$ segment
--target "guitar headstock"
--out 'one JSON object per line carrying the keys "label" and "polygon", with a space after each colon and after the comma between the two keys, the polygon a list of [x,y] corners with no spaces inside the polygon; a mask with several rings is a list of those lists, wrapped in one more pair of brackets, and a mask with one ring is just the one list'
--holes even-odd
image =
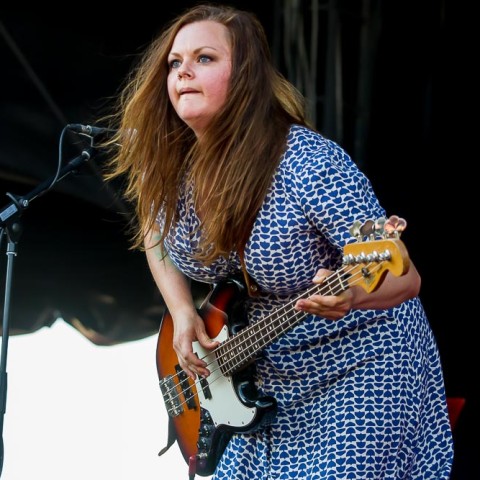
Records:
{"label": "guitar headstock", "polygon": [[368,292],[374,291],[381,283],[388,271],[398,277],[408,272],[410,263],[407,249],[400,239],[400,235],[406,229],[406,221],[398,216],[392,216],[387,219],[382,218],[375,220],[369,220],[365,223],[355,222],[349,232],[356,238],[357,242],[348,244],[344,248],[344,255],[343,262],[345,271],[349,273],[349,282],[351,286],[359,284]]}

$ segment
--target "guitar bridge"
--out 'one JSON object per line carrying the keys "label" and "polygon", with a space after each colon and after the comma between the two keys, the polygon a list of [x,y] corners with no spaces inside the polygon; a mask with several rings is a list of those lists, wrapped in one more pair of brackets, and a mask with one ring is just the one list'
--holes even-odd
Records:
{"label": "guitar bridge", "polygon": [[179,415],[183,412],[183,405],[182,407],[180,396],[178,392],[172,375],[168,375],[159,382],[160,387],[164,400],[168,415],[171,417],[175,417]]}
{"label": "guitar bridge", "polygon": [[175,365],[176,375],[168,375],[159,381],[161,392],[162,392],[168,415],[171,417],[175,417],[184,412],[185,407],[189,409],[196,409],[195,394],[193,387],[189,382],[189,378],[180,366]]}

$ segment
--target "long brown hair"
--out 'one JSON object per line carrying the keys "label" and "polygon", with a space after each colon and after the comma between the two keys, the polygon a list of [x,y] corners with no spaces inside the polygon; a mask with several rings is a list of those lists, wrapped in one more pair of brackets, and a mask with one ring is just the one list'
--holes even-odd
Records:
{"label": "long brown hair", "polygon": [[[303,96],[273,67],[264,28],[253,14],[229,7],[204,4],[190,9],[175,19],[151,45],[134,71],[122,93],[115,126],[119,133],[110,143],[121,145],[109,165],[108,179],[126,174],[125,197],[135,204],[138,224],[133,236],[132,248],[141,248],[145,234],[154,224],[159,209],[164,211],[165,227],[161,233],[161,243],[177,219],[177,202],[183,185],[194,185],[194,205],[201,214],[201,241],[197,258],[207,263],[243,246],[270,185],[274,172],[285,149],[288,130],[292,123],[306,125]],[[232,52],[232,70],[227,101],[212,120],[199,144],[193,132],[178,116],[170,103],[166,86],[169,69],[167,58],[178,31],[187,24],[207,20],[218,22],[228,29]]]}

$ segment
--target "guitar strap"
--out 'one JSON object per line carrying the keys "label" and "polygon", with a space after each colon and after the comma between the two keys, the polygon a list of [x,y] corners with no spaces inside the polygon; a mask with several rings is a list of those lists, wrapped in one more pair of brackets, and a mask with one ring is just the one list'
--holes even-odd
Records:
{"label": "guitar strap", "polygon": [[162,448],[158,454],[158,456],[160,456],[164,454],[171,446],[177,439],[176,432],[174,424],[172,417],[169,416],[168,423],[168,430],[167,445],[163,448]]}
{"label": "guitar strap", "polygon": [[244,257],[244,251],[242,247],[238,252],[240,259],[243,274],[248,293],[252,297],[257,297],[261,294],[260,288],[253,278],[250,275],[247,271],[245,262]]}

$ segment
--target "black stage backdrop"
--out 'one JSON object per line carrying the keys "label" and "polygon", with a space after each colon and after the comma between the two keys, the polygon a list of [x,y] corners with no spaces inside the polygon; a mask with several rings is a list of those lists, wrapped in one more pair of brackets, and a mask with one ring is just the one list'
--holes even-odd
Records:
{"label": "black stage backdrop", "polygon": [[[407,218],[408,226],[403,238],[423,279],[421,296],[441,351],[448,396],[462,396],[468,400],[455,431],[457,457],[453,479],[474,478],[473,453],[474,424],[478,424],[478,397],[474,392],[476,373],[474,323],[471,312],[476,306],[468,270],[477,251],[466,248],[475,243],[472,181],[475,177],[471,165],[476,152],[472,127],[476,112],[473,102],[473,45],[470,40],[472,12],[452,0],[435,0],[398,2],[334,0],[319,2],[299,2],[307,37],[311,34],[312,7],[318,3],[320,16],[315,107],[317,128],[344,146],[370,178],[387,212]],[[155,12],[141,2],[124,12],[97,13],[94,8],[79,7],[46,15],[44,10],[0,9],[0,57],[2,61],[0,80],[0,184],[5,206],[11,202],[6,192],[22,197],[56,172],[60,132],[67,123],[91,124],[105,112],[138,55],[168,19],[196,1],[177,1]],[[103,185],[98,174],[103,160],[101,152],[83,170],[57,184],[54,190],[35,200],[19,219],[24,230],[19,240],[12,292],[11,334],[29,333],[52,323],[60,316],[98,345],[111,345],[155,334],[164,308],[151,279],[142,253],[128,251],[127,223],[131,210],[116,196],[114,186]],[[272,1],[240,1],[228,3],[256,12],[265,25],[279,67],[291,78],[284,52],[285,24],[282,9],[293,2]],[[333,75],[327,45],[335,37],[340,43],[342,77]],[[66,136],[65,161],[77,156],[84,144],[77,135]],[[333,78],[340,86],[343,102],[340,110],[331,109],[328,96]],[[370,39],[363,51],[358,50],[365,26]],[[199,297],[206,291],[202,285],[194,285]]]}

